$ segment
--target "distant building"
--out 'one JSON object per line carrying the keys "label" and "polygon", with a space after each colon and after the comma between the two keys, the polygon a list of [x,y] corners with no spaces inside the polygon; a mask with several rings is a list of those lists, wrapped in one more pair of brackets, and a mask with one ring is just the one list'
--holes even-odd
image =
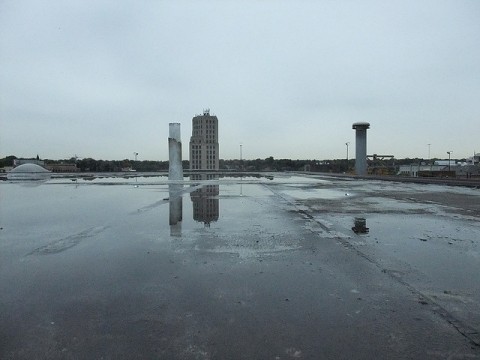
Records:
{"label": "distant building", "polygon": [[414,177],[437,177],[448,176],[448,175],[452,176],[452,173],[449,172],[448,165],[448,159],[446,164],[418,164],[418,163],[406,165],[400,165],[397,175],[401,176]]}
{"label": "distant building", "polygon": [[13,166],[6,166],[1,168],[0,169],[0,173],[5,173],[11,171],[13,168]]}
{"label": "distant building", "polygon": [[216,116],[210,114],[209,108],[203,111],[203,115],[196,115],[192,120],[192,134],[189,145],[190,170],[219,170],[219,154],[218,131],[218,120]]}
{"label": "distant building", "polygon": [[47,164],[45,167],[46,169],[56,173],[67,173],[78,172],[81,170],[73,163],[60,163],[58,164]]}
{"label": "distant building", "polygon": [[441,166],[447,166],[448,168],[449,164],[451,166],[456,166],[456,160],[436,160],[435,162],[434,160],[434,165]]}
{"label": "distant building", "polygon": [[446,160],[438,160],[431,164],[417,164],[401,165],[397,174],[398,176],[419,177],[455,177],[460,178],[464,177],[469,178],[476,178],[480,177],[480,164],[472,165],[468,162],[460,163],[453,160],[450,161]]}
{"label": "distant building", "polygon": [[43,160],[35,159],[14,159],[13,162],[13,166],[16,167],[25,164],[33,164],[38,165],[43,167],[45,166],[45,162]]}
{"label": "distant building", "polygon": [[479,165],[480,163],[480,153],[477,153],[473,156],[468,158],[466,161],[468,165]]}

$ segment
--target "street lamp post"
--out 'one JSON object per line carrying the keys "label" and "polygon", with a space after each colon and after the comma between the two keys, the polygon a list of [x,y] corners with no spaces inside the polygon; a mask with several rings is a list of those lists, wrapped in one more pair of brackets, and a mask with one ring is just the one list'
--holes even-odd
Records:
{"label": "street lamp post", "polygon": [[451,170],[451,163],[450,161],[451,157],[451,153],[454,151],[447,151],[447,153],[449,156],[449,173]]}
{"label": "street lamp post", "polygon": [[[135,157],[135,160],[134,165],[136,165],[137,160],[138,152],[135,152],[133,153]],[[133,166],[131,168],[133,171]]]}
{"label": "street lamp post", "polygon": [[430,154],[431,144],[430,143],[426,145],[428,145],[428,159],[430,160],[431,159]]}
{"label": "street lamp post", "polygon": [[346,157],[346,169],[348,172],[349,167],[348,163],[349,157],[349,146],[350,142],[347,142],[345,143],[346,147],[346,152],[347,150]]}
{"label": "street lamp post", "polygon": [[242,155],[242,146],[244,145],[240,144],[240,164],[241,170],[243,170],[243,166]]}

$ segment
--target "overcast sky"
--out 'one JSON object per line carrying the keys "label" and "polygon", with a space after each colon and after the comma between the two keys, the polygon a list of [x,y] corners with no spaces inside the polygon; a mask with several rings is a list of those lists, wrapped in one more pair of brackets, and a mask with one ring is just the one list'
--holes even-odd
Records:
{"label": "overcast sky", "polygon": [[222,1],[110,1],[0,0],[0,158],[9,155],[58,159],[75,156],[108,159],[132,159],[137,151],[139,160],[168,160],[168,123],[181,122],[183,157],[187,160],[192,117],[207,108],[219,118],[220,159],[238,158],[241,143],[244,158],[334,159],[346,157],[346,142],[350,142],[350,157],[354,157],[355,140],[352,123],[365,120],[372,125],[368,133],[368,153],[391,154],[397,157],[428,157],[428,143],[433,157],[447,158],[449,150],[458,159],[480,151],[480,0],[386,1],[295,0]]}

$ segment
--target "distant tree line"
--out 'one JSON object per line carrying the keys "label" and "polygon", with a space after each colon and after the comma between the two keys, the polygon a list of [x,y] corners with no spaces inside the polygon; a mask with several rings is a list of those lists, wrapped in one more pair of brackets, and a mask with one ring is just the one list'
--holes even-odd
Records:
{"label": "distant tree line", "polygon": [[[308,160],[276,159],[272,156],[263,159],[245,160],[234,159],[230,160],[220,159],[219,164],[220,170],[229,171],[308,171],[338,173],[350,172],[354,168],[355,160],[338,159],[328,160]],[[91,158],[78,159],[74,158],[68,159],[54,160],[44,159],[45,164],[75,164],[79,168],[81,172],[116,172],[127,171],[130,169],[140,172],[168,171],[168,161],[152,161],[148,160],[140,161],[136,161],[127,159],[121,160],[98,160]],[[394,159],[395,166],[410,164],[435,161],[436,159],[427,160],[419,158],[407,158],[403,159]],[[4,158],[0,159],[0,168],[4,167],[13,166],[13,162],[16,157],[12,155]],[[183,164],[184,169],[189,169],[189,161],[184,159]],[[38,159],[38,157],[31,160]]]}
{"label": "distant tree line", "polygon": [[[224,160],[222,159],[219,161],[220,169],[225,170],[248,171],[302,171],[306,170],[313,171],[324,171],[326,168],[323,163],[331,163],[331,161],[308,160],[276,159],[271,156],[265,159],[241,160],[236,159],[232,160]],[[347,166],[346,160],[340,160],[338,165]],[[338,169],[340,166],[337,166]]]}
{"label": "distant tree line", "polygon": [[13,166],[13,162],[16,157],[12,155],[4,158],[0,159],[0,168],[6,167],[10,167]]}
{"label": "distant tree line", "polygon": [[84,158],[76,161],[77,167],[83,172],[118,172],[132,170],[142,172],[159,171],[168,170],[168,161],[151,161],[147,160],[141,161],[127,160],[129,159],[119,160],[97,160],[90,158]]}

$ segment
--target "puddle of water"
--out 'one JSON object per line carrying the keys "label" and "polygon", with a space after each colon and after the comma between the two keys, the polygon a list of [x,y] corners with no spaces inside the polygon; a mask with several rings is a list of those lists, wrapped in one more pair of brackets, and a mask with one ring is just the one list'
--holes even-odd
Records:
{"label": "puddle of water", "polygon": [[310,189],[288,190],[281,190],[280,192],[283,194],[299,200],[318,199],[332,199],[347,198],[353,194],[337,190],[329,189],[314,189],[308,188]]}
{"label": "puddle of water", "polygon": [[273,180],[273,182],[277,184],[292,185],[296,185],[298,186],[315,184],[320,183],[331,183],[331,180],[315,178],[311,177],[303,176],[290,176],[283,174],[279,174],[281,175],[276,175]]}
{"label": "puddle of water", "polygon": [[431,204],[427,204],[422,202],[418,203],[393,199],[391,199],[384,197],[365,197],[362,201],[366,203],[366,206],[381,208],[384,211],[407,212],[405,211],[411,212],[415,211],[422,210],[426,212],[436,213],[440,212],[438,206]]}
{"label": "puddle of water", "polygon": [[[113,179],[95,179],[93,185],[99,180],[101,186],[77,186],[63,180],[54,179],[50,183],[26,189],[17,183],[2,183],[2,190],[8,195],[3,198],[0,210],[2,217],[0,225],[6,229],[1,232],[0,248],[8,247],[19,256],[32,253],[41,254],[62,255],[79,249],[92,248],[98,233],[89,229],[102,227],[109,229],[101,237],[103,241],[128,244],[129,240],[154,239],[169,242],[178,239],[187,244],[192,241],[204,241],[203,234],[207,229],[221,235],[218,244],[211,244],[209,251],[218,252],[234,252],[245,258],[257,253],[274,253],[295,248],[288,238],[279,237],[283,227],[282,221],[272,216],[270,206],[273,193],[260,183],[237,181],[233,183],[219,181],[197,180],[184,184],[155,183],[156,179],[152,177],[152,184],[135,186],[135,179],[121,178],[113,187],[101,182]],[[236,243],[238,239],[259,239],[259,241]]]}
{"label": "puddle of water", "polygon": [[480,227],[461,219],[455,220],[428,214],[383,214],[375,213],[362,215],[344,214],[321,214],[316,221],[324,224],[325,232],[332,233],[336,231],[351,235],[349,241],[353,243],[358,239],[371,246],[367,249],[363,248],[362,251],[375,254],[374,257],[382,259],[383,265],[387,268],[398,262],[404,263],[408,262],[409,266],[418,269],[436,281],[440,279],[446,288],[476,289],[480,293],[479,283],[475,280],[480,256]]}

